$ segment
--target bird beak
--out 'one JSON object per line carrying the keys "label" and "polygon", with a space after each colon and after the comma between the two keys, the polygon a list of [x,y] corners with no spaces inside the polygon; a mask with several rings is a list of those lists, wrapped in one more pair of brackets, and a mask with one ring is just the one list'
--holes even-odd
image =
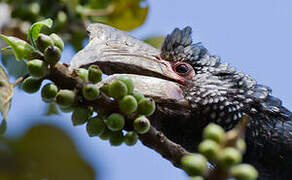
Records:
{"label": "bird beak", "polygon": [[105,25],[99,24],[94,24],[87,27],[90,34],[90,40],[89,44],[75,55],[70,63],[70,70],[81,67],[87,67],[92,64],[98,65],[105,74],[110,75],[99,84],[109,83],[122,74],[126,74],[135,82],[135,89],[143,94],[147,97],[151,97],[158,103],[165,103],[165,102],[188,106],[188,102],[184,98],[182,89],[182,79],[172,70],[171,63],[160,58],[159,59],[160,51],[147,44],[142,41],[136,39],[126,33]]}

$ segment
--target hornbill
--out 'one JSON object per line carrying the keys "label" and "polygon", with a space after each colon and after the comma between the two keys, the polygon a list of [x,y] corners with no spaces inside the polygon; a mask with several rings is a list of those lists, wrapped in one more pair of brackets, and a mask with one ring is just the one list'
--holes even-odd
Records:
{"label": "hornbill", "polygon": [[202,137],[202,131],[207,124],[211,122],[219,124],[226,130],[234,128],[243,115],[248,115],[250,120],[246,128],[245,137],[247,145],[247,151],[244,156],[244,161],[253,165],[259,170],[260,180],[292,179],[292,113],[283,106],[281,100],[272,96],[270,88],[259,84],[251,77],[222,62],[218,56],[211,55],[201,43],[193,43],[191,35],[192,30],[189,26],[181,30],[176,27],[171,34],[167,35],[160,50],[153,47],[127,34],[109,26],[101,24],[92,24],[87,28],[90,35],[90,41],[88,45],[74,56],[68,69],[87,67],[92,64],[98,64],[106,75],[126,73],[134,80],[137,90],[154,99],[157,105],[157,110],[151,117],[151,124],[174,142],[181,145],[189,151],[195,152]]}

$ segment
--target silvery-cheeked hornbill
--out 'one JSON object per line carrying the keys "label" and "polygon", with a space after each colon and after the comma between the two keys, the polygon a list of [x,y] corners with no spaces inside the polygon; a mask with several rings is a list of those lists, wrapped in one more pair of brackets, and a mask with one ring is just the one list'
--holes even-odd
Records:
{"label": "silvery-cheeked hornbill", "polygon": [[152,126],[161,131],[171,140],[181,145],[189,151],[196,151],[197,145],[201,140],[203,128],[210,122],[218,123],[226,130],[233,129],[243,115],[247,115],[251,118],[246,129],[245,138],[247,145],[247,151],[244,156],[244,161],[253,165],[258,169],[262,180],[292,179],[292,113],[283,106],[281,100],[271,95],[271,88],[258,84],[253,78],[241,72],[221,61],[219,57],[211,55],[201,43],[193,43],[191,35],[192,31],[189,26],[181,30],[177,28],[165,38],[161,50],[156,49],[149,45],[129,35],[114,28],[100,24],[94,24],[87,27],[90,35],[90,42],[86,47],[75,55],[70,64],[70,69],[87,66],[91,64],[98,64],[105,74],[126,73],[134,80],[136,89],[155,100],[157,104],[157,110],[152,116]]}

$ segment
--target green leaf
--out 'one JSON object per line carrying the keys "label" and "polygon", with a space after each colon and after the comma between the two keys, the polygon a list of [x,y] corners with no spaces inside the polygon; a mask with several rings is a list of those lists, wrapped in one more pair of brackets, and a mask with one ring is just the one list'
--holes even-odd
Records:
{"label": "green leaf", "polygon": [[17,60],[19,60],[19,61],[23,59],[29,59],[34,56],[33,55],[35,51],[34,50],[30,44],[23,40],[12,36],[8,36],[2,35],[0,36],[5,40],[7,44],[9,44],[12,49],[13,52]]}
{"label": "green leaf", "polygon": [[[114,0],[112,4],[114,8],[113,12],[107,16],[106,15],[105,23],[115,27],[122,30],[132,30],[139,26],[143,24],[147,16],[149,7],[145,0]],[[140,5],[145,4],[142,6]]]}
{"label": "green leaf", "polygon": [[36,125],[28,130],[23,136],[15,138],[6,137],[0,139],[0,145],[1,149],[0,154],[0,180],[14,180],[18,179],[25,180],[39,180],[43,179],[54,180],[93,180],[97,178],[96,173],[90,164],[81,156],[77,147],[69,136],[62,129],[49,125],[41,124],[43,125]]}
{"label": "green leaf", "polygon": [[2,114],[4,118],[4,120],[7,119],[7,116],[10,108],[12,96],[13,96],[13,87],[10,83],[7,75],[4,69],[0,65],[0,111]]}
{"label": "green leaf", "polygon": [[49,29],[50,27],[51,29],[53,22],[50,18],[48,19],[47,19],[37,22],[33,24],[32,25],[29,30],[28,33],[28,39],[33,46],[34,47],[36,47],[35,42],[35,41],[37,38],[41,30],[42,26],[46,25]]}
{"label": "green leaf", "polygon": [[154,36],[152,37],[151,37],[144,39],[144,43],[145,42],[149,44],[158,49],[160,49],[162,44],[164,40],[164,36]]}

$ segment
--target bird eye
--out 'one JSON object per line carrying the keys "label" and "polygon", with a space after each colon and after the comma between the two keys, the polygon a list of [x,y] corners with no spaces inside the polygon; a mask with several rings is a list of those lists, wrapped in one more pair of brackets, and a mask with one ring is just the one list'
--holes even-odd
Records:
{"label": "bird eye", "polygon": [[189,72],[189,67],[185,64],[177,64],[179,65],[175,66],[175,71],[180,74],[184,74]]}

